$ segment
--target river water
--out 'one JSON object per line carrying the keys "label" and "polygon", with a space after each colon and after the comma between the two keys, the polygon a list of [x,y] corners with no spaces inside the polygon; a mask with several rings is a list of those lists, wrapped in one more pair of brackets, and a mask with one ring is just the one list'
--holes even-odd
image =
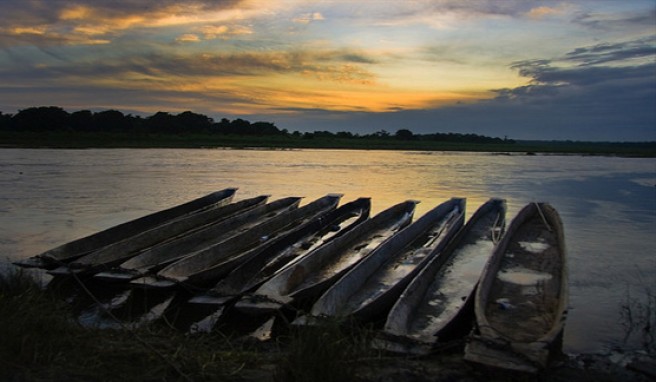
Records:
{"label": "river water", "polygon": [[0,149],[0,265],[7,268],[12,260],[31,256],[63,243],[125,221],[228,187],[238,187],[237,199],[266,194],[273,199],[289,196],[304,196],[304,203],[329,193],[342,193],[344,202],[363,196],[372,197],[372,215],[406,199],[420,200],[415,218],[451,197],[467,197],[467,218],[490,196],[507,199],[509,220],[526,202],[543,201],[551,203],[559,212],[564,223],[568,250],[570,304],[563,349],[570,353],[607,352],[616,348],[638,350],[641,346],[641,333],[624,331],[623,307],[631,307],[635,324],[649,296],[656,293],[656,160],[593,156],[507,155],[488,153],[405,152],[400,151],[166,149],[90,149],[86,150]]}

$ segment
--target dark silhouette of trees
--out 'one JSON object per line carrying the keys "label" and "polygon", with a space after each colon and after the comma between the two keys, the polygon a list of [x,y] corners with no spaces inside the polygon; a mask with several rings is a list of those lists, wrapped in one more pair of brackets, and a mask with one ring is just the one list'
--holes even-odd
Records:
{"label": "dark silhouette of trees", "polygon": [[183,127],[194,131],[199,132],[209,133],[214,122],[212,118],[206,116],[201,114],[197,114],[190,111],[186,111],[181,113],[174,117],[177,124]]}
{"label": "dark silhouette of trees", "polygon": [[399,129],[395,134],[395,138],[401,140],[412,140],[414,137],[414,135],[410,130],[406,129]]}
{"label": "dark silhouette of trees", "polygon": [[71,113],[69,117],[69,123],[71,128],[75,131],[93,131],[95,128],[94,116],[92,112],[88,110],[82,110]]}
{"label": "dark silhouette of trees", "polygon": [[15,128],[20,131],[49,131],[64,130],[69,128],[69,115],[66,111],[59,107],[51,106],[46,107],[33,107],[19,111],[17,114],[12,117],[12,123]]}
{"label": "dark silhouette of trees", "polygon": [[433,134],[428,134],[422,135],[422,139],[426,140],[435,141],[445,142],[470,143],[512,143],[515,141],[500,139],[502,138],[495,138],[473,134],[449,133],[435,133]]}
{"label": "dark silhouette of trees", "polygon": [[94,130],[98,131],[115,132],[129,130],[130,125],[122,112],[115,110],[108,110],[93,114]]}
{"label": "dark silhouette of trees", "polygon": [[385,130],[362,136],[345,131],[335,133],[328,131],[301,132],[295,131],[291,135],[287,129],[280,130],[271,122],[260,121],[252,123],[240,118],[232,120],[224,118],[217,122],[205,115],[187,111],[177,114],[160,111],[150,116],[143,118],[139,116],[125,115],[117,110],[108,110],[97,112],[82,110],[69,113],[60,107],[52,106],[40,106],[21,110],[15,115],[0,113],[0,131],[20,131],[42,132],[61,131],[107,133],[147,135],[170,134],[182,135],[189,134],[231,135],[244,136],[280,136],[292,139],[357,139],[434,141],[443,142],[472,143],[514,143],[513,140],[489,137],[473,134],[445,133],[415,134],[408,129],[400,129],[393,135]]}
{"label": "dark silhouette of trees", "polygon": [[10,114],[5,114],[1,112],[0,113],[0,130],[9,130],[12,126],[12,115]]}

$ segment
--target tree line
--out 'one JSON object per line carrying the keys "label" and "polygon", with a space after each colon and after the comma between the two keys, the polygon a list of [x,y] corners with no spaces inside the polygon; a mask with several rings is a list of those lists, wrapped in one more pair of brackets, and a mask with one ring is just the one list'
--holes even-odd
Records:
{"label": "tree line", "polygon": [[273,122],[252,122],[239,118],[232,120],[225,118],[217,121],[207,116],[189,111],[176,114],[161,111],[147,117],[125,114],[117,110],[96,111],[82,110],[70,113],[60,107],[50,106],[25,108],[14,115],[0,112],[0,131],[29,132],[74,132],[91,133],[95,132],[143,135],[156,134],[201,134],[224,135],[269,136],[286,136],[305,139],[370,139],[419,140],[480,143],[512,143],[512,140],[483,136],[475,134],[446,133],[416,134],[407,129],[399,129],[393,134],[384,130],[369,134],[362,135],[344,131],[335,133],[328,131],[301,132],[295,131],[291,133],[286,129],[279,129]]}

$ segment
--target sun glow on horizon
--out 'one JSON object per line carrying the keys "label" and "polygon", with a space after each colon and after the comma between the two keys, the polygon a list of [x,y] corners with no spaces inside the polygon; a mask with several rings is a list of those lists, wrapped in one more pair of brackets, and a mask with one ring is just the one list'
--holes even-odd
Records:
{"label": "sun glow on horizon", "polygon": [[[480,118],[487,122],[487,106],[496,105],[500,116],[525,114],[527,104],[541,113],[526,118],[530,121],[559,114],[545,108],[555,107],[577,119],[582,110],[589,114],[589,124],[595,123],[613,105],[627,104],[639,106],[617,126],[630,125],[637,114],[643,122],[654,118],[641,105],[654,93],[652,69],[654,62],[656,7],[651,0],[629,0],[621,2],[567,1],[540,4],[511,0],[500,2],[466,2],[451,0],[400,2],[321,2],[298,0],[241,0],[221,2],[207,0],[147,2],[74,0],[41,3],[7,0],[0,2],[0,78],[6,91],[0,90],[0,109],[5,112],[51,102],[55,94],[65,107],[90,101],[108,109],[131,104],[130,110],[192,110],[203,113],[268,116],[289,115],[304,118],[334,114],[340,116],[430,110],[433,116],[459,105],[482,105]],[[483,126],[466,113],[450,124],[469,119],[472,126]],[[610,100],[627,95],[629,100]],[[514,113],[504,111],[512,105]]]}

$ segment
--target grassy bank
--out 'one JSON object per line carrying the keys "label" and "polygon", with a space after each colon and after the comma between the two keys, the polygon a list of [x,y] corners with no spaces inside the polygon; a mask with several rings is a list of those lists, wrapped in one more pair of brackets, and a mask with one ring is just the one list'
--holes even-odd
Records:
{"label": "grassy bank", "polygon": [[156,323],[138,328],[104,329],[85,327],[78,323],[71,308],[57,291],[42,288],[23,272],[15,272],[0,277],[0,380],[33,381],[59,380],[78,381],[100,380],[114,381],[346,381],[355,379],[356,367],[361,359],[377,357],[368,348],[364,339],[369,331],[361,330],[356,335],[336,324],[307,331],[291,331],[266,344],[244,339],[223,331],[191,335],[187,335],[164,323]]}
{"label": "grassy bank", "polygon": [[[409,357],[393,356],[372,350],[369,344],[375,333],[371,328],[328,322],[324,325],[303,330],[291,329],[269,341],[246,340],[222,330],[188,336],[164,323],[155,323],[137,328],[105,329],[84,327],[79,324],[70,306],[57,291],[43,288],[21,272],[14,272],[0,277],[0,380],[21,381],[47,381],[56,380],[79,381],[99,380],[110,381],[311,381],[358,381],[362,382],[411,380],[419,382],[442,381],[533,381],[536,377],[478,368],[462,361],[463,341],[453,343],[450,348],[425,357]],[[596,356],[564,358],[538,378],[542,381],[648,381],[646,377],[613,364],[605,358]]]}
{"label": "grassy bank", "polygon": [[656,157],[656,143],[571,142],[557,141],[521,141],[502,143],[479,143],[420,140],[401,140],[390,138],[360,138],[318,137],[307,139],[300,136],[282,135],[264,136],[193,134],[177,135],[173,134],[145,135],[114,133],[44,132],[40,133],[28,132],[21,133],[5,131],[0,133],[0,147],[37,148],[213,148],[217,147],[240,148],[256,147],[267,148],[299,149],[303,148],[324,149],[406,150],[439,151],[493,152],[502,153],[539,153],[628,156],[633,157]]}
{"label": "grassy bank", "polygon": [[228,380],[244,367],[250,367],[253,361],[261,358],[254,355],[252,350],[247,348],[235,349],[225,337],[209,335],[197,338],[189,337],[168,329],[154,326],[133,330],[102,330],[86,328],[77,324],[68,307],[55,293],[41,290],[34,282],[19,272],[0,279],[0,372],[0,380],[25,380],[29,381],[54,380],[86,381],[91,380]]}

